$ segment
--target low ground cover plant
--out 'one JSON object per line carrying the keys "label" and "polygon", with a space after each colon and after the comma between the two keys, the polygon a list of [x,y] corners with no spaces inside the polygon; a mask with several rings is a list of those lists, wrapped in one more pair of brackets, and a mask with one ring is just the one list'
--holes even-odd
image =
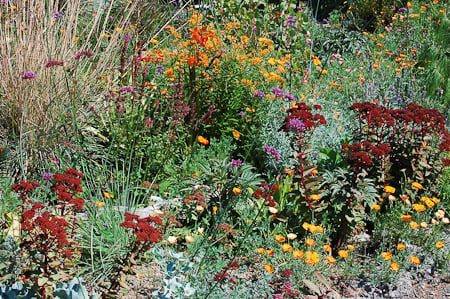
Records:
{"label": "low ground cover plant", "polygon": [[338,283],[355,278],[389,284],[404,275],[431,268],[443,280],[450,263],[449,189],[450,135],[448,129],[448,77],[443,66],[448,59],[443,41],[448,35],[448,3],[441,1],[393,1],[391,6],[379,1],[370,7],[364,0],[332,7],[315,2],[211,1],[194,9],[189,1],[0,1],[0,40],[9,47],[1,47],[0,115],[4,116],[0,124],[0,295],[7,296],[67,298],[71,296],[110,297],[134,296],[139,291],[155,298],[296,298],[308,295],[343,295]]}

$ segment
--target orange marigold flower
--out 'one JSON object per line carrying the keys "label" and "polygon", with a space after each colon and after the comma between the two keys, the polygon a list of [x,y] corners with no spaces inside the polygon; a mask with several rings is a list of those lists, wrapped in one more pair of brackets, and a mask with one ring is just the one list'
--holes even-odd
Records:
{"label": "orange marigold flower", "polygon": [[411,256],[410,259],[411,262],[418,265],[420,264],[420,259],[416,256]]}
{"label": "orange marigold flower", "polygon": [[314,240],[312,239],[306,239],[305,242],[306,245],[310,246],[314,246],[316,244]]}
{"label": "orange marigold flower", "polygon": [[349,244],[347,246],[348,249],[353,251],[354,249],[355,251],[355,247],[353,245]]}
{"label": "orange marigold flower", "polygon": [[281,247],[283,251],[287,252],[292,251],[293,248],[290,244],[286,243],[281,246]]}
{"label": "orange marigold flower", "polygon": [[273,273],[274,271],[273,267],[271,265],[267,264],[265,266],[265,270],[269,273]]}
{"label": "orange marigold flower", "polygon": [[424,205],[420,204],[413,204],[413,209],[418,212],[421,212],[426,210],[426,207]]}
{"label": "orange marigold flower", "polygon": [[383,258],[384,259],[387,261],[392,259],[392,256],[393,254],[389,252],[382,252],[381,255]]}
{"label": "orange marigold flower", "polygon": [[285,237],[284,237],[280,235],[275,235],[275,239],[277,242],[281,242],[280,243],[285,241],[286,240]]}
{"label": "orange marigold flower", "polygon": [[270,249],[266,251],[268,255],[274,255],[274,251]]}
{"label": "orange marigold flower", "polygon": [[391,261],[390,267],[392,271],[397,272],[399,270],[400,266],[398,263],[392,262]]}
{"label": "orange marigold flower", "polygon": [[306,254],[305,262],[308,264],[313,265],[319,262],[320,258],[319,254],[315,252],[307,251]]}
{"label": "orange marigold flower", "polygon": [[372,204],[371,207],[371,209],[378,211],[381,209],[380,205],[376,204]]}
{"label": "orange marigold flower", "polygon": [[439,241],[437,241],[435,245],[436,245],[437,248],[443,248],[445,246],[443,242]]}
{"label": "orange marigold flower", "polygon": [[300,250],[296,249],[298,250],[294,250],[292,254],[295,258],[302,258],[304,257],[304,253]]}
{"label": "orange marigold flower", "polygon": [[388,193],[392,194],[395,193],[396,190],[397,189],[391,186],[385,186],[384,189],[385,192]]}
{"label": "orange marigold flower", "polygon": [[405,244],[401,243],[398,243],[397,248],[397,250],[404,250],[406,248]]}
{"label": "orange marigold flower", "polygon": [[205,138],[202,136],[198,136],[198,142],[204,145],[208,145],[209,143],[209,141]]}
{"label": "orange marigold flower", "polygon": [[408,222],[409,221],[411,221],[412,217],[411,215],[403,215],[402,214],[401,219]]}
{"label": "orange marigold flower", "polygon": [[332,250],[331,246],[330,246],[326,244],[327,245],[323,245],[323,249],[327,252],[331,252]]}
{"label": "orange marigold flower", "polygon": [[418,190],[422,189],[423,187],[420,183],[416,182],[414,182],[412,183],[412,187],[413,187]]}
{"label": "orange marigold flower", "polygon": [[347,258],[349,255],[348,251],[344,250],[339,250],[338,255],[342,258]]}
{"label": "orange marigold flower", "polygon": [[264,254],[266,252],[264,248],[258,248],[257,250],[259,254]]}
{"label": "orange marigold flower", "polygon": [[411,221],[409,224],[411,228],[416,229],[418,229],[420,226],[417,222]]}
{"label": "orange marigold flower", "polygon": [[327,256],[326,259],[329,263],[335,263],[336,262],[335,258],[331,256]]}
{"label": "orange marigold flower", "polygon": [[434,197],[433,196],[431,200],[435,203],[438,204],[436,203],[440,203],[440,200],[438,198]]}

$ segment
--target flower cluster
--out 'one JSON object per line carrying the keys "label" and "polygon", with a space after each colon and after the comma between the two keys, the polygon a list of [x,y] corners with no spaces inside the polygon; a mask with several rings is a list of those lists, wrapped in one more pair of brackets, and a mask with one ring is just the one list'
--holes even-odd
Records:
{"label": "flower cluster", "polygon": [[126,220],[118,225],[124,227],[136,237],[135,242],[135,246],[136,248],[138,243],[140,245],[140,249],[137,253],[141,253],[141,250],[146,250],[150,249],[150,244],[155,243],[159,243],[159,241],[163,239],[159,228],[155,228],[154,223],[158,226],[164,225],[159,217],[154,217],[150,216],[145,218],[139,218],[139,216],[126,212],[124,215]]}
{"label": "flower cluster", "polygon": [[[302,102],[299,103],[295,103],[292,108],[288,109],[287,111],[289,115],[285,117],[284,129],[287,133],[291,130],[292,120],[296,120],[301,121],[303,130],[309,131],[314,128],[318,125],[327,123],[323,115],[319,114],[314,114],[311,112],[312,108],[306,104]],[[319,105],[314,105],[314,109],[320,110],[323,108]],[[294,126],[298,126],[299,123],[294,121]]]}
{"label": "flower cluster", "polygon": [[267,152],[270,156],[274,157],[276,161],[280,161],[280,155],[278,151],[274,147],[270,146],[264,146],[263,148],[264,152]]}
{"label": "flower cluster", "polygon": [[84,175],[73,169],[65,170],[63,174],[54,174],[52,178],[53,178],[54,184],[51,190],[58,194],[58,199],[63,206],[61,213],[64,213],[64,209],[65,203],[72,207],[76,210],[81,210],[83,207],[85,202],[83,198],[79,197],[74,197],[79,193],[83,192],[81,185],[81,178],[84,178]]}
{"label": "flower cluster", "polygon": [[258,199],[262,198],[265,199],[266,203],[269,207],[275,207],[276,203],[274,199],[273,198],[274,193],[279,191],[279,187],[275,184],[270,187],[265,183],[261,183],[260,186],[264,189],[256,189],[252,195],[253,198]]}

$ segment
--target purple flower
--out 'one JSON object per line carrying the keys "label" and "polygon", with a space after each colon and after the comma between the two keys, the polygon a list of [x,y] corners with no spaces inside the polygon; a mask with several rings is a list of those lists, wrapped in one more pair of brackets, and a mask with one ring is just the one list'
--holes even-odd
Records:
{"label": "purple flower", "polygon": [[55,12],[53,16],[55,20],[56,19],[60,19],[58,18],[62,17],[62,14],[59,12]]}
{"label": "purple flower", "polygon": [[239,167],[243,165],[243,163],[241,159],[232,159],[231,164],[233,167]]}
{"label": "purple flower", "polygon": [[303,131],[305,130],[305,126],[303,122],[301,120],[293,118],[295,119],[289,119],[289,128],[294,130],[295,131]]}
{"label": "purple flower", "polygon": [[124,86],[118,89],[120,90],[117,91],[122,92],[126,92],[134,94],[136,94],[136,92],[132,87],[128,86]]}
{"label": "purple flower", "polygon": [[270,91],[277,97],[282,97],[284,96],[283,92],[284,91],[279,88],[274,88]]}
{"label": "purple flower", "polygon": [[258,97],[260,98],[264,98],[265,96],[264,92],[258,90],[257,92],[252,95],[253,98]]}
{"label": "purple flower", "polygon": [[240,116],[244,117],[245,115],[245,111],[240,111],[239,114]]}
{"label": "purple flower", "polygon": [[297,28],[295,23],[296,23],[295,17],[291,16],[289,16],[284,25],[290,27],[291,29],[295,29]]}
{"label": "purple flower", "polygon": [[274,157],[276,161],[279,161],[280,159],[280,155],[279,153],[274,147],[270,146],[265,146],[264,145],[263,150],[269,154],[273,157]]}
{"label": "purple flower", "polygon": [[34,72],[30,71],[26,71],[22,76],[21,74],[21,78],[24,79],[34,79],[35,77],[35,76]]}
{"label": "purple flower", "polygon": [[160,76],[161,74],[164,70],[165,69],[163,65],[158,65],[157,67],[156,76]]}
{"label": "purple flower", "polygon": [[45,172],[44,174],[43,172],[42,178],[45,180],[50,180],[52,178],[53,174],[49,172]]}
{"label": "purple flower", "polygon": [[294,96],[291,94],[286,93],[285,95],[284,93],[284,97],[290,101],[294,101],[296,100],[295,96]]}

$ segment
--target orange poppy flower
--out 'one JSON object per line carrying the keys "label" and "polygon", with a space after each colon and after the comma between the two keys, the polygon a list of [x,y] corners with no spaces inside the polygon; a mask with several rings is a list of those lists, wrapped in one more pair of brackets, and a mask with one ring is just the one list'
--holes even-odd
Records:
{"label": "orange poppy flower", "polygon": [[296,258],[302,258],[304,257],[304,253],[300,250],[296,249],[298,250],[293,251],[292,255]]}
{"label": "orange poppy flower", "polygon": [[329,263],[335,263],[336,262],[335,258],[331,256],[327,256],[326,259]]}
{"label": "orange poppy flower", "polygon": [[273,273],[274,271],[273,267],[271,265],[267,264],[265,266],[265,270],[269,273]]}
{"label": "orange poppy flower", "polygon": [[340,250],[338,253],[338,255],[342,258],[347,258],[349,255],[348,251],[344,250]]}
{"label": "orange poppy flower", "polygon": [[209,141],[205,138],[202,136],[198,136],[198,142],[204,145],[208,145],[209,143]]}
{"label": "orange poppy flower", "polygon": [[283,244],[281,248],[282,248],[283,251],[287,252],[292,251],[293,248],[290,244],[286,243],[284,244]]}
{"label": "orange poppy flower", "polygon": [[411,256],[410,259],[411,262],[418,265],[420,264],[420,260],[419,258],[415,256]]}
{"label": "orange poppy flower", "polygon": [[280,243],[285,241],[285,237],[284,237],[280,235],[275,235],[275,239],[277,242],[281,242]]}
{"label": "orange poppy flower", "polygon": [[313,265],[319,262],[320,258],[319,254],[315,252],[307,251],[306,254],[305,262],[308,264]]}
{"label": "orange poppy flower", "polygon": [[306,245],[310,246],[314,246],[316,244],[314,240],[312,239],[306,239],[305,242]]}
{"label": "orange poppy flower", "polygon": [[392,262],[391,261],[390,267],[392,271],[397,272],[399,270],[400,266],[398,263]]}

